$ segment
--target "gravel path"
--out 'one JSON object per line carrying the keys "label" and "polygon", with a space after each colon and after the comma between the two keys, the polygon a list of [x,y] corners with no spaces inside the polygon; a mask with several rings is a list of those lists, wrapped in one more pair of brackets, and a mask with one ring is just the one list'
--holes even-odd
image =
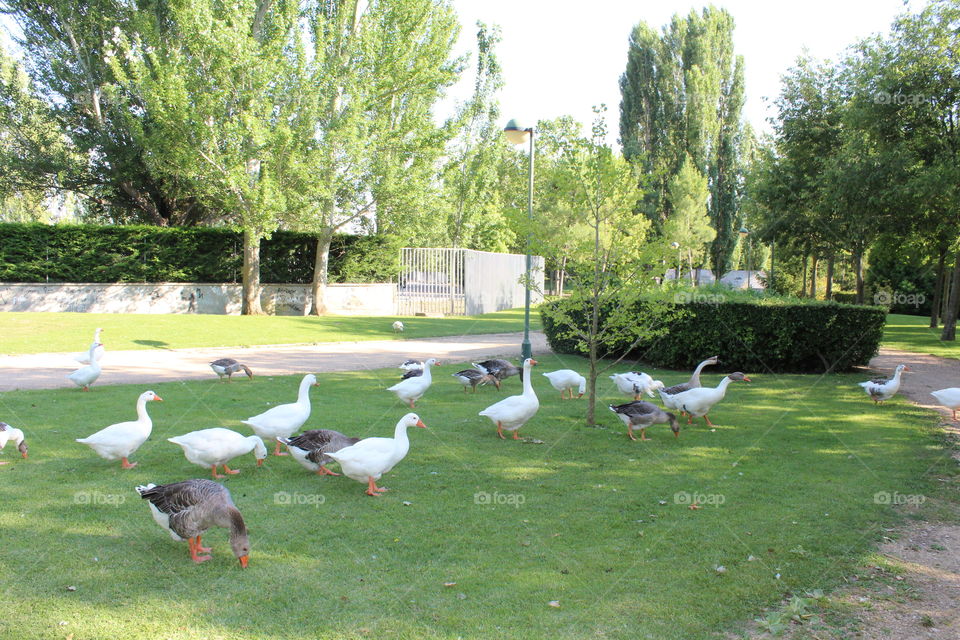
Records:
{"label": "gravel path", "polygon": [[[465,362],[492,357],[506,357],[512,359],[519,357],[522,333],[494,334],[444,337],[421,340],[397,340],[266,346],[247,348],[156,349],[150,350],[106,351],[101,362],[103,371],[95,386],[117,384],[142,384],[190,379],[208,379],[215,376],[209,366],[210,361],[225,357],[232,357],[249,366],[255,375],[289,375],[307,372],[326,372],[384,368],[398,365],[408,358],[423,359],[434,356],[443,362]],[[46,353],[17,356],[0,356],[0,391],[76,387],[65,377],[79,366],[68,353]],[[530,337],[534,354],[551,352],[542,332],[531,332]]]}

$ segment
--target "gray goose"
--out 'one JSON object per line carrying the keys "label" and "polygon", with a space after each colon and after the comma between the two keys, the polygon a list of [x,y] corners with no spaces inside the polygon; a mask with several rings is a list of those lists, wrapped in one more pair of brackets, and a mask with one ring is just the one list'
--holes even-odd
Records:
{"label": "gray goose", "polygon": [[661,394],[674,395],[694,388],[698,388],[702,386],[700,380],[700,373],[705,366],[715,365],[719,363],[718,356],[713,356],[699,363],[688,382],[661,389]]}
{"label": "gray goose", "polygon": [[665,412],[655,405],[644,401],[635,401],[618,405],[609,405],[610,410],[617,414],[627,427],[628,431],[628,437],[632,440],[638,440],[633,434],[633,429],[639,427],[641,434],[640,441],[648,440],[645,435],[645,429],[654,424],[668,423],[676,438],[678,437],[680,428],[676,416],[672,413]]}
{"label": "gray goose", "polygon": [[229,383],[232,379],[232,375],[242,370],[251,380],[253,377],[253,373],[248,366],[240,363],[236,360],[231,358],[222,358],[209,363],[211,368],[218,376],[221,381],[226,376]]}
{"label": "gray goose", "polygon": [[224,486],[207,479],[193,479],[164,485],[149,484],[135,487],[142,498],[148,500],[154,520],[169,533],[175,541],[187,540],[192,560],[197,564],[212,558],[208,555],[199,555],[211,550],[201,545],[201,537],[210,527],[217,526],[230,529],[230,545],[242,568],[247,568],[250,545],[244,521],[239,511],[235,506],[229,492]]}
{"label": "gray goose", "polygon": [[501,382],[505,379],[512,376],[521,374],[521,369],[506,360],[500,359],[490,359],[477,363],[472,363],[475,368],[490,376],[498,390],[501,388]]}
{"label": "gray goose", "polygon": [[334,460],[326,454],[330,452],[334,452],[357,443],[361,439],[346,436],[335,430],[318,429],[310,430],[292,438],[277,438],[280,442],[286,445],[292,456],[296,460],[307,469],[321,475],[329,475],[336,476],[341,475],[327,469],[325,465]]}
{"label": "gray goose", "polygon": [[485,373],[477,369],[466,369],[452,374],[463,386],[464,393],[466,393],[468,387],[472,388],[473,392],[476,393],[476,387],[487,383],[494,380],[493,376]]}

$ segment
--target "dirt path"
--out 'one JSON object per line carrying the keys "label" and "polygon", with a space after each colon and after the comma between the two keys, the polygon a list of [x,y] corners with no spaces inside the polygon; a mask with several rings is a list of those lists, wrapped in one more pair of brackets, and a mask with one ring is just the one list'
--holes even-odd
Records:
{"label": "dirt path", "polygon": [[[519,356],[522,333],[441,337],[422,340],[399,340],[325,343],[310,345],[286,345],[237,348],[163,349],[126,351],[106,351],[101,362],[103,372],[94,385],[100,385],[162,382],[191,379],[208,379],[215,376],[208,365],[211,361],[225,357],[232,357],[249,366],[255,375],[290,375],[299,373],[361,370],[397,366],[408,358],[423,359],[434,357],[451,363],[473,361],[490,357],[506,357],[514,359]],[[0,356],[0,390],[62,388],[75,386],[65,377],[79,366],[68,353],[48,353],[18,356]],[[533,331],[530,335],[533,354],[550,352],[543,333]]]}
{"label": "dirt path", "polygon": [[[949,387],[960,387],[960,360],[902,351],[882,347],[880,353],[869,362],[870,370],[880,375],[890,376],[898,364],[908,364],[912,371],[903,374],[900,393],[912,402],[922,407],[939,411],[947,423],[952,416],[951,412],[937,404],[934,398],[930,396],[930,392]],[[957,432],[955,424],[951,431]]]}

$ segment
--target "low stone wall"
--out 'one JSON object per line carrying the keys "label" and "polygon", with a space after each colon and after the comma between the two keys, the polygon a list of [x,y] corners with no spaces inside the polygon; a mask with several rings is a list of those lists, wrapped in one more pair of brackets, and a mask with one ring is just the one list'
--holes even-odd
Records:
{"label": "low stone wall", "polygon": [[[71,312],[165,314],[189,313],[210,314],[239,314],[241,309],[241,286],[230,284],[174,283],[137,284],[0,283],[0,311],[49,312]],[[395,315],[397,310],[396,285],[390,283],[374,284],[332,284],[327,287],[328,311],[333,314],[356,315]],[[267,313],[278,315],[306,315],[312,299],[310,285],[267,284],[262,287],[261,303]]]}

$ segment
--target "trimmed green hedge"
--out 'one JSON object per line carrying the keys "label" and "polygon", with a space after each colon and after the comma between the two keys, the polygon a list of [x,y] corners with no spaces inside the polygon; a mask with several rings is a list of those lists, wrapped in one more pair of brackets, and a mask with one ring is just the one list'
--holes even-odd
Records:
{"label": "trimmed green hedge", "polygon": [[[0,223],[0,282],[72,282],[95,283],[135,282],[214,282],[235,283],[240,281],[242,264],[242,234],[236,230],[199,227],[174,228],[132,226],[59,225]],[[338,234],[332,240],[329,265],[329,282],[381,282],[394,280],[399,270],[399,248],[393,239],[382,236],[357,236]],[[312,234],[278,230],[261,243],[261,280],[266,283],[308,283],[312,281],[316,250],[316,236]]]}
{"label": "trimmed green hedge", "polygon": [[[667,334],[635,348],[630,356],[656,367],[686,370],[710,355],[719,355],[721,364],[714,370],[754,372],[815,373],[842,371],[866,364],[878,352],[887,311],[882,307],[845,305],[829,302],[786,302],[773,299],[758,299],[757,301],[693,302],[673,305],[683,311],[670,325]],[[573,340],[561,338],[549,311],[551,305],[569,304],[568,298],[547,302],[541,309],[543,327],[551,347],[555,352],[583,355]],[[643,302],[637,305],[637,318],[644,318]],[[630,346],[625,343],[617,354]]]}

